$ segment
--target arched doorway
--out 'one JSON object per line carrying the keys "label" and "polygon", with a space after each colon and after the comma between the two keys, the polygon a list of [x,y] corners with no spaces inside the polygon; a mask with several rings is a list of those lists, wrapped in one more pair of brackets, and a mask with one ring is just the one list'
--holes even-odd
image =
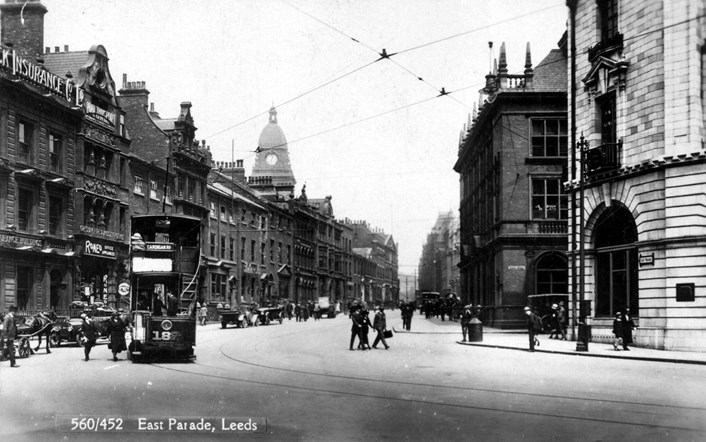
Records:
{"label": "arched doorway", "polygon": [[594,231],[596,259],[595,274],[596,295],[595,300],[595,311],[597,316],[610,316],[628,305],[633,315],[637,315],[639,310],[637,242],[637,229],[633,216],[626,208],[612,206],[601,214],[595,224]]}
{"label": "arched doorway", "polygon": [[50,307],[55,309],[60,307],[64,307],[65,302],[63,302],[64,294],[64,283],[63,285],[64,272],[56,268],[51,270],[50,275]]}
{"label": "arched doorway", "polygon": [[562,254],[553,252],[542,255],[537,261],[536,266],[536,294],[564,294],[568,293],[568,266],[566,257]]}

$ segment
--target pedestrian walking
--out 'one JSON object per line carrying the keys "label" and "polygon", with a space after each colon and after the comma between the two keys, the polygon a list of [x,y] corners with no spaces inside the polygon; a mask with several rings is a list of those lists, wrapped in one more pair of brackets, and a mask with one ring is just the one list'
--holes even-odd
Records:
{"label": "pedestrian walking", "polygon": [[622,313],[621,320],[623,343],[623,350],[629,351],[628,345],[633,343],[633,331],[636,327],[634,321],[630,315],[630,311],[628,307],[625,307]]}
{"label": "pedestrian walking", "polygon": [[123,351],[127,350],[126,341],[125,342],[126,325],[117,313],[112,315],[107,327],[110,341],[107,347],[112,351],[113,357],[113,361],[118,361],[117,354]]}
{"label": "pedestrian walking", "polygon": [[373,328],[377,331],[377,335],[373,343],[373,348],[377,348],[378,343],[382,342],[386,350],[389,349],[389,345],[386,342],[384,335],[386,328],[386,317],[384,311],[384,307],[380,306],[378,311],[375,315],[373,324]]}
{"label": "pedestrian walking", "polygon": [[300,322],[302,319],[302,307],[298,304],[297,303],[294,309],[295,314],[296,322]]}
{"label": "pedestrian walking", "polygon": [[559,339],[559,327],[558,308],[558,304],[554,303],[551,307],[550,320],[549,318],[551,331],[550,334],[549,339]]}
{"label": "pedestrian walking", "polygon": [[535,352],[535,346],[539,346],[540,342],[536,335],[542,330],[542,325],[541,320],[538,315],[531,310],[527,305],[524,309],[525,313],[527,316],[527,324],[529,339],[529,352]]}
{"label": "pedestrian walking", "polygon": [[625,348],[623,338],[623,329],[621,317],[622,317],[621,312],[615,312],[615,318],[613,322],[613,329],[612,331],[615,337],[613,344],[615,352],[620,350],[619,346]]}
{"label": "pedestrian walking", "polygon": [[473,318],[472,305],[466,305],[461,315],[461,322],[463,339],[462,342],[467,342],[467,337],[469,337],[469,330],[471,319]]}
{"label": "pedestrian walking", "polygon": [[317,321],[321,319],[321,309],[319,304],[317,302],[314,308],[314,317],[315,321]]}
{"label": "pedestrian walking", "polygon": [[562,335],[561,340],[567,340],[566,333],[567,324],[566,323],[566,312],[563,301],[558,302],[557,315],[559,327],[559,333]]}
{"label": "pedestrian walking", "polygon": [[362,324],[362,320],[360,310],[360,306],[353,306],[350,311],[350,317],[352,321],[351,333],[350,344],[349,348],[352,352],[354,349],[355,338],[358,337],[361,343],[360,331]]}
{"label": "pedestrian walking", "polygon": [[360,342],[357,348],[364,350],[371,350],[368,337],[369,329],[373,327],[370,321],[368,309],[363,308],[361,311],[360,337]]}
{"label": "pedestrian walking", "polygon": [[14,341],[17,336],[17,331],[15,315],[17,310],[16,305],[11,305],[9,308],[9,312],[3,317],[3,327],[1,336],[0,348],[2,348],[2,352],[8,356],[10,360],[10,367],[20,367],[16,363]]}
{"label": "pedestrian walking", "polygon": [[98,334],[94,320],[90,314],[85,313],[81,315],[82,320],[81,331],[81,336],[80,341],[84,348],[85,361],[89,360],[91,349],[95,346]]}
{"label": "pedestrian walking", "polygon": [[205,302],[201,304],[201,307],[199,313],[200,324],[205,327],[207,320],[207,318],[208,310]]}

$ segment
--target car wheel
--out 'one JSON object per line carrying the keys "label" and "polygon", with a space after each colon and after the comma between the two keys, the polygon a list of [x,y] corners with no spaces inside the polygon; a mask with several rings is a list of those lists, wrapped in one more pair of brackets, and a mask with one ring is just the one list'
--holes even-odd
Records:
{"label": "car wheel", "polygon": [[61,343],[61,339],[58,334],[59,333],[51,333],[50,336],[50,346],[53,347],[59,347]]}

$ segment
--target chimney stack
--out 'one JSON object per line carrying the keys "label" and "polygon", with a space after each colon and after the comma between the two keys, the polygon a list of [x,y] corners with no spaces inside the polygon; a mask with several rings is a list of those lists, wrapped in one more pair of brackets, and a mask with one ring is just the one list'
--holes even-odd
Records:
{"label": "chimney stack", "polygon": [[48,10],[39,1],[33,0],[23,2],[0,4],[0,41],[4,44],[11,42],[19,55],[25,59],[33,60],[39,55],[43,53],[44,45],[44,16]]}

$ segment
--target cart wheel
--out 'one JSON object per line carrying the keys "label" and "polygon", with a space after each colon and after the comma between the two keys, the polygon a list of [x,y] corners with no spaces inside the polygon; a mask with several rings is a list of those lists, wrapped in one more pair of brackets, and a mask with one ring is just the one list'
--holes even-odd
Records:
{"label": "cart wheel", "polygon": [[51,333],[50,338],[50,346],[53,347],[59,347],[61,343],[61,339],[58,334],[59,333]]}
{"label": "cart wheel", "polygon": [[21,338],[18,348],[18,354],[20,358],[27,358],[32,352],[30,342],[28,338]]}

